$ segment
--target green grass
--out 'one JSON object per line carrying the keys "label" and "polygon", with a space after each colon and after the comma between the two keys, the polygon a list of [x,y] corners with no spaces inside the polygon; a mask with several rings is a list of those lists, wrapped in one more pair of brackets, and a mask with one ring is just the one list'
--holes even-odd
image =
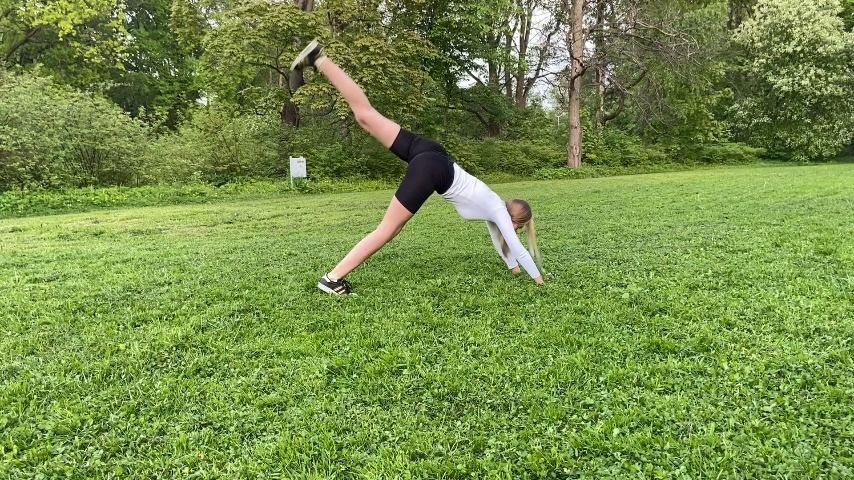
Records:
{"label": "green grass", "polygon": [[[267,198],[273,195],[292,195],[326,193],[343,193],[389,189],[396,188],[400,179],[371,179],[359,178],[298,180],[294,188],[287,179],[241,179],[219,186],[204,183],[170,184],[160,185],[67,188],[62,190],[12,191],[0,192],[0,219],[67,213],[75,213],[123,207],[138,207],[217,203],[221,202]],[[621,166],[605,166],[585,165],[576,169],[568,169],[564,167],[539,169],[528,177],[507,173],[493,172],[479,176],[490,184],[507,183],[531,180],[571,179],[695,170],[702,168],[732,168],[714,164],[682,163],[664,163],[649,165]],[[763,165],[794,166],[794,163],[768,162]]]}
{"label": "green grass", "polygon": [[141,208],[0,221],[0,478],[715,478],[852,478],[854,464],[854,164],[779,168],[736,168],[638,176],[496,185],[499,194],[528,198],[535,207],[547,284],[539,289],[526,277],[512,277],[493,250],[483,223],[461,221],[449,205],[434,197],[395,241],[350,277],[359,296],[337,299],[317,293],[313,283],[379,220],[392,191],[269,198],[207,205]]}
{"label": "green grass", "polygon": [[0,218],[6,218],[65,213],[75,213],[121,207],[138,207],[210,203],[261,198],[273,195],[330,192],[334,193],[386,189],[396,185],[392,180],[340,179],[297,180],[293,188],[288,180],[275,179],[250,179],[237,181],[220,186],[203,183],[193,183],[169,185],[160,185],[68,188],[63,190],[17,191],[0,192]]}

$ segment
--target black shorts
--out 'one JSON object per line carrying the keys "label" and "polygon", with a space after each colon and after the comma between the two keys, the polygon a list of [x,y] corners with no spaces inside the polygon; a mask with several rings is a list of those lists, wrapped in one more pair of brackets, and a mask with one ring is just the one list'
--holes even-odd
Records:
{"label": "black shorts", "polygon": [[435,141],[419,136],[405,129],[401,129],[390,149],[393,153],[403,160],[408,163],[407,172],[395,195],[402,205],[414,215],[434,191],[441,194],[449,189],[453,181],[454,174],[453,161],[445,149]]}

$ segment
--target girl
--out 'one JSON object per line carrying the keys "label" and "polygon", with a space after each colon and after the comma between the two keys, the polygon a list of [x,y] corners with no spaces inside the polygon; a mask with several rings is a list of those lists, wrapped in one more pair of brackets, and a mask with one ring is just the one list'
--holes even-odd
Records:
{"label": "girl", "polygon": [[[494,246],[509,269],[518,274],[520,264],[538,285],[544,282],[532,257],[538,257],[534,224],[531,209],[526,201],[515,199],[505,202],[483,182],[468,173],[452,160],[447,151],[439,144],[408,131],[375,110],[362,90],[346,73],[326,56],[317,41],[313,41],[292,61],[291,70],[310,66],[323,73],[349,104],[358,123],[379,142],[408,164],[407,171],[379,226],[359,242],[340,262],[336,267],[320,279],[318,288],[330,294],[343,295],[351,293],[353,287],[344,279],[347,275],[395,237],[434,191],[452,203],[463,219],[485,219]],[[527,230],[530,253],[522,246],[515,232],[524,226]]]}

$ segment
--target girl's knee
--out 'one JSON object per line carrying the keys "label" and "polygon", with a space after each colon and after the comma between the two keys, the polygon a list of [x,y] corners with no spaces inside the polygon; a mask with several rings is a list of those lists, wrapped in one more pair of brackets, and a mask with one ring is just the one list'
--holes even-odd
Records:
{"label": "girl's knee", "polygon": [[402,225],[398,226],[395,226],[387,224],[381,224],[376,229],[377,233],[388,241],[392,240],[395,237],[399,234],[403,227]]}

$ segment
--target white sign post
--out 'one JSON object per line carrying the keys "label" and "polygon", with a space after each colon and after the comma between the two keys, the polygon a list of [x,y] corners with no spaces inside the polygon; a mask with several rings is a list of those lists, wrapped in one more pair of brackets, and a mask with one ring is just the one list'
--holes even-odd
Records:
{"label": "white sign post", "polygon": [[307,178],[306,159],[303,157],[289,157],[290,163],[290,177],[291,187],[294,188],[294,178]]}

